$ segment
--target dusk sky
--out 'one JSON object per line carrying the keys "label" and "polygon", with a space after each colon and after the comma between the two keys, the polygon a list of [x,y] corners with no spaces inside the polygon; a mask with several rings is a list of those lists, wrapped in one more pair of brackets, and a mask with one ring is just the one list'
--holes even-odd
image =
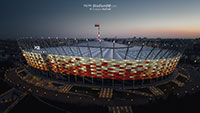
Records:
{"label": "dusk sky", "polygon": [[[101,27],[102,37],[134,37],[132,36],[141,37],[148,37],[155,38],[159,37],[164,38],[195,38],[200,37],[200,0],[0,0],[0,35],[34,36],[64,36],[73,38],[78,37],[82,38],[91,37],[96,37],[97,33],[97,30],[94,26],[94,24],[100,24]],[[82,5],[85,4],[109,4],[117,6],[108,11],[100,11],[90,10]]]}

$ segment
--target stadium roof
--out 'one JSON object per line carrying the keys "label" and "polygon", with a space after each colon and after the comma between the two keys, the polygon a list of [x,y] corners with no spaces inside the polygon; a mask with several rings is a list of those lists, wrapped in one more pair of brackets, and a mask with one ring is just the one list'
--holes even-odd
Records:
{"label": "stadium roof", "polygon": [[[115,59],[124,59],[127,51],[128,46],[123,44],[114,43],[114,50],[113,47],[113,42],[103,41],[100,44],[100,42],[96,40],[96,41],[81,42],[77,44],[76,43],[70,46],[62,46],[56,47],[42,48],[39,50],[31,50],[31,52],[38,52],[45,51],[45,53],[52,54],[62,55],[69,56],[89,57],[96,58]],[[153,48],[151,47],[143,46],[143,49],[142,46],[133,46],[129,48],[128,53],[126,59],[133,60],[137,58],[138,59],[146,59],[147,55],[148,57],[148,59],[153,59],[158,53],[161,49],[159,48],[154,48],[153,52],[152,50]],[[164,53],[169,52],[171,52],[165,49],[164,48],[158,57],[158,58],[162,56]],[[151,53],[149,56],[148,54],[151,52]],[[101,55],[102,52],[102,57]],[[142,47],[142,51],[141,49]]]}

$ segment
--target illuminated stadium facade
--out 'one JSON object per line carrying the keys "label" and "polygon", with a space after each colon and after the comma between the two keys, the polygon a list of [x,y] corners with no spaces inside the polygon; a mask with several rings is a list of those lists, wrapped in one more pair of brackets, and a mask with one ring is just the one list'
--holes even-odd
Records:
{"label": "illuminated stadium facade", "polygon": [[180,58],[184,49],[180,41],[175,42],[170,40],[160,39],[155,40],[145,39],[139,39],[133,38],[124,40],[114,39],[105,39],[101,40],[91,39],[79,39],[57,38],[23,38],[17,41],[29,66],[27,69],[32,73],[42,76],[50,77],[50,78],[64,81],[75,84],[96,86],[115,87],[132,87],[149,85],[158,83],[169,79],[173,77],[173,73]]}

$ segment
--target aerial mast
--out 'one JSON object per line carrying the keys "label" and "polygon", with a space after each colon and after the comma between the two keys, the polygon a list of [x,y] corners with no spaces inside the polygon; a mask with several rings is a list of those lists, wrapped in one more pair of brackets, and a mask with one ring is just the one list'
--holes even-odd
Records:
{"label": "aerial mast", "polygon": [[101,40],[100,37],[100,25],[99,24],[95,24],[95,28],[96,26],[98,30],[98,32],[97,36],[99,41]]}

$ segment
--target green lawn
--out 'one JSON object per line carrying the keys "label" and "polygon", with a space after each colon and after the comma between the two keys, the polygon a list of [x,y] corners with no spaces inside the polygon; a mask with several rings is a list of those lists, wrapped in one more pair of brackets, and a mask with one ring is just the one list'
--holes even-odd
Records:
{"label": "green lawn", "polygon": [[176,79],[181,82],[185,83],[187,80],[187,79],[181,76],[178,76]]}
{"label": "green lawn", "polygon": [[99,94],[97,93],[101,91],[97,88],[96,89],[87,87],[75,86],[74,85],[70,91],[73,92],[75,92],[83,94],[90,95],[96,97],[98,97]]}
{"label": "green lawn", "polygon": [[178,85],[172,82],[168,82],[168,83],[157,86],[157,87],[166,93],[169,93],[178,88]]}
{"label": "green lawn", "polygon": [[120,92],[118,91],[114,91],[113,98],[119,98],[124,99],[128,99],[141,98],[146,98],[146,96],[139,95],[131,93]]}
{"label": "green lawn", "polygon": [[23,71],[18,74],[22,77],[23,77],[27,75],[27,72]]}
{"label": "green lawn", "polygon": [[149,94],[153,94],[152,93],[148,88],[138,88],[140,89],[136,89],[136,91],[144,92]]}

